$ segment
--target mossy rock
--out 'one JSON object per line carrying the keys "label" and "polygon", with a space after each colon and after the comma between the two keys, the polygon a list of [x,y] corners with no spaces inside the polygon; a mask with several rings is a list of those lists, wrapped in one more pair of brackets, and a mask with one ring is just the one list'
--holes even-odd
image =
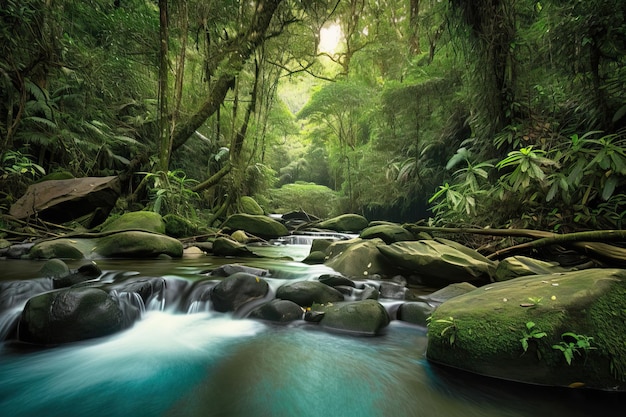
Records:
{"label": "mossy rock", "polygon": [[250,257],[255,258],[259,257],[247,248],[247,246],[232,239],[224,237],[217,237],[213,242],[212,247],[212,251],[215,256],[244,257]]}
{"label": "mossy rock", "polygon": [[30,343],[45,345],[50,345],[73,342],[108,335],[129,327],[139,316],[139,310],[132,311],[128,307],[125,312],[120,305],[119,301],[101,289],[84,287],[82,288],[72,288],[40,294],[29,299],[20,316],[18,334],[19,340]]}
{"label": "mossy rock", "polygon": [[363,216],[356,214],[345,214],[328,219],[321,222],[317,225],[318,228],[331,230],[339,232],[360,232],[368,226],[368,220]]}
{"label": "mossy rock", "polygon": [[56,171],[58,172],[53,172],[46,175],[40,178],[36,183],[52,180],[60,180],[73,179],[75,178],[73,174],[67,171]]}
{"label": "mossy rock", "polygon": [[186,219],[182,217],[175,214],[166,214],[163,218],[165,225],[165,234],[172,237],[179,238],[187,237],[197,235],[198,229],[193,223]]}
{"label": "mossy rock", "polygon": [[360,301],[337,303],[339,304],[315,305],[311,306],[312,311],[323,313],[323,317],[320,322],[320,326],[333,331],[362,335],[377,335],[389,324],[390,320],[385,308],[375,300],[368,299]]}
{"label": "mossy rock", "polygon": [[276,298],[292,301],[303,307],[308,307],[315,303],[324,303],[341,301],[345,300],[343,294],[334,288],[331,287],[318,281],[297,281],[281,285],[276,292]]}
{"label": "mossy rock", "polygon": [[177,258],[182,257],[183,251],[183,244],[178,240],[168,236],[159,234],[140,231],[127,231],[117,233],[98,239],[91,251],[98,256],[111,258],[115,257],[126,258],[154,258],[162,255],[166,255]]}
{"label": "mossy rock", "polygon": [[410,241],[415,239],[412,233],[400,225],[387,223],[383,224],[378,224],[367,228],[362,231],[360,235],[361,239],[366,239],[379,238],[388,244],[401,241]]}
{"label": "mossy rock", "polygon": [[379,250],[380,245],[385,245],[383,241],[377,238],[365,240],[357,238],[352,240],[338,241],[330,245],[327,250],[327,254],[328,258],[325,262],[326,265],[345,276],[352,278],[367,278],[374,275],[391,276],[396,274],[393,264],[389,263]]}
{"label": "mossy rock", "polygon": [[210,295],[214,310],[221,312],[229,312],[238,310],[243,306],[255,300],[263,299],[269,292],[269,284],[263,279],[254,274],[243,272],[237,272],[221,280],[211,291]]}
{"label": "mossy rock", "polygon": [[523,276],[565,272],[567,271],[567,269],[559,266],[559,264],[555,262],[547,262],[523,256],[514,256],[503,259],[498,263],[494,277],[496,281],[503,281]]}
{"label": "mossy rock", "polygon": [[230,215],[222,225],[222,228],[232,231],[242,230],[252,235],[266,239],[272,239],[290,234],[284,225],[268,216],[262,215],[240,214]]}
{"label": "mossy rock", "polygon": [[[488,285],[446,301],[433,313],[429,328],[427,356],[430,361],[484,375],[534,384],[558,386],[583,385],[593,389],[626,391],[626,345],[623,340],[626,329],[626,269],[590,269],[581,271],[523,277]],[[562,335],[569,332],[592,339],[590,350],[579,349],[568,364],[563,352],[552,346],[563,346],[562,342],[575,342],[574,338]],[[544,337],[531,337],[537,333],[545,333]],[[522,340],[527,342],[526,352]]]}
{"label": "mossy rock", "polygon": [[304,311],[299,305],[291,301],[287,300],[274,299],[268,303],[262,305],[251,312],[248,318],[252,318],[283,323],[302,319]]}
{"label": "mossy rock", "polygon": [[121,216],[106,222],[101,229],[102,232],[133,230],[140,230],[163,234],[166,234],[166,225],[160,214],[148,211],[127,212]]}
{"label": "mossy rock", "polygon": [[54,258],[56,259],[51,259],[45,262],[38,272],[41,277],[56,278],[64,277],[70,274],[70,270],[66,263],[63,260]]}
{"label": "mossy rock", "polygon": [[62,259],[71,259],[75,260],[88,258],[94,241],[91,239],[78,239],[60,238],[37,243],[29,250],[28,257],[31,259],[51,259],[55,258]]}
{"label": "mossy rock", "polygon": [[263,215],[264,211],[260,205],[256,201],[256,200],[251,197],[247,196],[242,196],[240,199],[240,203],[242,212],[246,214],[257,215]]}
{"label": "mossy rock", "polygon": [[443,239],[428,240],[397,242],[390,245],[378,245],[379,249],[389,263],[397,266],[409,272],[419,275],[426,283],[440,288],[451,283],[468,281],[473,282],[489,282],[491,278],[495,274],[496,264],[477,252],[455,242]]}

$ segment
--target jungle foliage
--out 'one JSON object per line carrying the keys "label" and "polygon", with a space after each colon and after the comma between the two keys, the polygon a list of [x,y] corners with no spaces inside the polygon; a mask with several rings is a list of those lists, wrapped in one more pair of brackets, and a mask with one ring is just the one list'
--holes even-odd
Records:
{"label": "jungle foliage", "polygon": [[[125,191],[132,206],[202,219],[204,212],[211,221],[236,209],[240,196],[255,196],[267,211],[304,209],[321,215],[357,212],[373,217],[405,221],[427,218],[431,224],[459,226],[528,227],[568,231],[593,228],[621,228],[626,211],[626,4],[619,0],[420,0],[258,0],[252,3],[235,0],[58,0],[54,1],[6,0],[0,12],[0,209],[5,211],[30,183],[51,172],[66,171],[75,176],[99,176],[125,173],[129,179]],[[320,35],[322,30],[340,28],[341,37],[329,48]],[[315,207],[316,194],[324,204]]]}

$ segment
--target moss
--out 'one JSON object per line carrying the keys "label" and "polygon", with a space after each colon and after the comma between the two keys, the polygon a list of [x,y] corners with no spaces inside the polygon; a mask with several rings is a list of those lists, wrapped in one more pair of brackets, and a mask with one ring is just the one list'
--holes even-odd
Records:
{"label": "moss", "polygon": [[601,349],[600,353],[608,357],[610,370],[618,381],[626,382],[626,342],[623,337],[626,333],[626,282],[622,281],[617,286],[616,284],[608,294],[595,302],[589,311],[590,320],[595,331],[593,336],[595,344]]}
{"label": "moss", "polygon": [[192,236],[197,233],[197,227],[193,223],[182,217],[175,214],[168,214],[162,217],[165,224],[165,233],[169,236],[177,238],[180,238]]}
{"label": "moss", "polygon": [[[432,315],[429,326],[428,358],[433,361],[483,374],[534,383],[557,385],[567,385],[576,381],[604,389],[619,385],[624,379],[626,348],[622,337],[626,332],[626,287],[625,270],[583,270],[573,273],[521,278],[484,287],[445,302]],[[593,344],[597,349],[577,352],[569,365],[566,361],[563,352],[552,347],[562,342],[562,334],[568,332],[593,338]],[[533,329],[547,334],[540,339],[530,338],[528,350],[524,352],[521,340],[529,331],[525,325],[529,322],[535,323]]]}
{"label": "moss", "polygon": [[146,211],[139,211],[126,213],[110,221],[106,221],[100,230],[104,231],[129,230],[143,230],[157,233],[164,234],[166,230],[165,224],[161,216],[157,213]]}

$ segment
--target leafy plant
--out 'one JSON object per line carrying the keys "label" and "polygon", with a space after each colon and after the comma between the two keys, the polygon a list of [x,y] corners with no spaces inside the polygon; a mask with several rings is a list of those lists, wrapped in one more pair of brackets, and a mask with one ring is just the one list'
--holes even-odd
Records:
{"label": "leafy plant", "polygon": [[553,349],[558,350],[562,352],[568,365],[570,366],[575,354],[582,356],[581,350],[586,355],[589,351],[597,349],[592,346],[593,337],[572,333],[574,332],[566,332],[561,335],[562,341],[558,344],[552,346]]}
{"label": "leafy plant", "polygon": [[2,172],[2,178],[5,179],[10,176],[30,176],[32,180],[38,175],[45,175],[45,170],[39,165],[33,162],[30,155],[23,154],[19,151],[14,151],[10,150],[2,154],[1,160],[2,164],[0,167],[0,172]]}
{"label": "leafy plant", "polygon": [[[454,317],[449,317],[446,319],[438,319],[433,321],[436,323],[447,324],[440,333],[441,338],[447,336],[447,340],[450,346],[453,346],[455,342],[458,329]],[[432,316],[428,318],[428,327],[432,322]]]}
{"label": "leafy plant", "polygon": [[533,340],[537,340],[547,336],[547,332],[540,331],[535,327],[535,323],[531,321],[526,323],[526,329],[523,333],[523,335],[520,340],[524,353],[526,352],[529,346],[529,341]]}
{"label": "leafy plant", "polygon": [[198,194],[190,189],[191,185],[199,181],[187,178],[184,172],[180,170],[175,170],[166,172],[160,171],[153,173],[146,173],[146,180],[152,181],[152,187],[150,191],[151,199],[150,203],[152,211],[161,214],[171,213],[183,216],[190,216],[195,217],[195,211],[191,203],[195,199],[199,198]]}
{"label": "leafy plant", "polygon": [[533,149],[533,145],[516,151],[509,152],[507,156],[495,165],[499,169],[510,167],[514,167],[513,171],[503,175],[503,177],[512,187],[513,192],[526,188],[530,185],[532,181],[541,182],[547,177],[542,167],[549,165],[555,165],[555,162],[545,157],[546,151],[538,149]]}

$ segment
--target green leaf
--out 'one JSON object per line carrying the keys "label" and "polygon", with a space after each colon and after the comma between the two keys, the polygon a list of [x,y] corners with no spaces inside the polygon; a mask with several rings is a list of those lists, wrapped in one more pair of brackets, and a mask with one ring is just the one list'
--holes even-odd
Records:
{"label": "green leaf", "polygon": [[602,191],[602,198],[605,202],[606,201],[612,196],[619,181],[616,175],[611,175],[605,183],[605,184]]}

